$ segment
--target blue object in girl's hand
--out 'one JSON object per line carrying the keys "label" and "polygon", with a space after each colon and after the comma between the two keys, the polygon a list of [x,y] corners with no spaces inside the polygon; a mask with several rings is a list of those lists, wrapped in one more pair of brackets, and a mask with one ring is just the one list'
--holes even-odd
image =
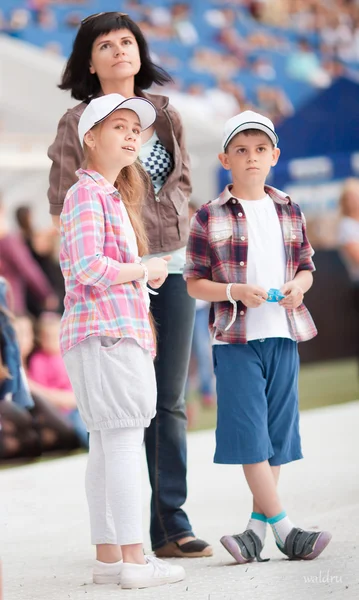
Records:
{"label": "blue object in girl's hand", "polygon": [[268,297],[266,301],[269,302],[278,302],[286,297],[282,294],[279,289],[276,289],[272,288],[266,293],[268,293]]}

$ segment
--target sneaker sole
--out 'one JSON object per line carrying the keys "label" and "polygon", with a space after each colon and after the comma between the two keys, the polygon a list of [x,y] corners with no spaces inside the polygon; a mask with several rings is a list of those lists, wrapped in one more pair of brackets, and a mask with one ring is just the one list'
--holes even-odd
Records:
{"label": "sneaker sole", "polygon": [[171,577],[157,578],[150,578],[139,583],[134,580],[129,580],[121,583],[121,589],[141,589],[145,588],[161,586],[162,585],[176,583],[181,581],[185,579],[185,574],[179,575]]}
{"label": "sneaker sole", "polygon": [[98,575],[94,575],[93,578],[93,583],[98,584],[119,584],[121,580],[120,575],[115,577],[115,576]]}
{"label": "sneaker sole", "polygon": [[239,547],[235,540],[229,535],[221,537],[220,541],[224,547],[233,557],[239,564],[244,564],[248,563],[253,562],[254,559],[247,559],[242,555]]}
{"label": "sneaker sole", "polygon": [[312,552],[308,555],[301,558],[304,560],[312,560],[318,557],[328,545],[332,538],[332,534],[329,532],[323,531],[325,532],[321,532],[317,539]]}
{"label": "sneaker sole", "polygon": [[176,546],[174,546],[173,549],[166,551],[161,551],[161,548],[154,550],[155,555],[159,558],[191,558],[212,557],[213,555],[213,548],[210,546],[208,546],[201,551],[197,552],[186,553],[182,551]]}

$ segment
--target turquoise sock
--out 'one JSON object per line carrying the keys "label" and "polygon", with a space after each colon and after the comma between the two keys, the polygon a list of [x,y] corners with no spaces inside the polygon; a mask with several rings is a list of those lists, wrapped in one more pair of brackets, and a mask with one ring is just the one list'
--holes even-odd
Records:
{"label": "turquoise sock", "polygon": [[287,515],[285,511],[283,511],[275,516],[267,519],[268,523],[271,527],[276,541],[279,546],[284,547],[285,541],[287,536],[294,526]]}
{"label": "turquoise sock", "polygon": [[252,511],[250,519],[246,528],[247,530],[250,529],[258,536],[263,544],[265,539],[267,526],[267,519],[265,515],[261,513],[253,512]]}

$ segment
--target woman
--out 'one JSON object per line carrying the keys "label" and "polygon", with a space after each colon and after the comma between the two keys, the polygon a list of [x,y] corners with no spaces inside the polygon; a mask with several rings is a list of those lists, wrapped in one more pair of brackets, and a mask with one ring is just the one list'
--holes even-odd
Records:
{"label": "woman", "polygon": [[146,452],[152,492],[150,533],[153,549],[158,557],[188,556],[212,556],[212,549],[206,542],[195,538],[187,516],[181,507],[186,499],[186,425],[184,391],[187,374],[195,309],[194,301],[188,296],[182,276],[188,232],[188,201],[191,190],[188,156],[185,147],[182,123],[178,113],[168,102],[168,98],[142,92],[153,84],[162,85],[170,80],[170,76],[151,61],[147,44],[138,26],[125,13],[111,12],[89,16],[83,21],[77,35],[59,87],[71,91],[71,95],[82,103],[66,113],[59,122],[57,136],[48,153],[52,162],[49,193],[50,211],[57,225],[66,193],[76,180],[75,171],[81,166],[83,155],[77,132],[78,120],[91,98],[104,94],[118,93],[127,98],[136,95],[149,99],[156,106],[157,118],[154,125],[143,133],[140,157],[148,182],[148,192],[143,215],[145,222],[151,256],[173,256],[169,266],[169,275],[159,294],[151,299],[151,309],[157,325],[158,337],[157,358],[155,364],[158,394],[157,399],[157,413],[146,433]]}

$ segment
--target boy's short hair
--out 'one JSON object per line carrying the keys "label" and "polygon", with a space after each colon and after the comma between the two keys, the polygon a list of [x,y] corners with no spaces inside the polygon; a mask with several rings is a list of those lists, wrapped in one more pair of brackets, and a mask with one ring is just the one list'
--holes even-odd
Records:
{"label": "boy's short hair", "polygon": [[224,152],[225,152],[231,140],[239,133],[249,130],[258,130],[268,135],[274,146],[277,146],[278,142],[278,137],[275,131],[273,122],[268,118],[258,113],[248,110],[234,116],[225,123],[223,140],[222,141],[222,147]]}
{"label": "boy's short hair", "polygon": [[224,151],[226,154],[230,146],[237,136],[241,133],[245,135],[247,137],[262,134],[266,135],[267,138],[272,147],[275,148],[275,145],[269,135],[262,131],[258,129],[247,129],[243,131],[236,133],[227,145]]}

